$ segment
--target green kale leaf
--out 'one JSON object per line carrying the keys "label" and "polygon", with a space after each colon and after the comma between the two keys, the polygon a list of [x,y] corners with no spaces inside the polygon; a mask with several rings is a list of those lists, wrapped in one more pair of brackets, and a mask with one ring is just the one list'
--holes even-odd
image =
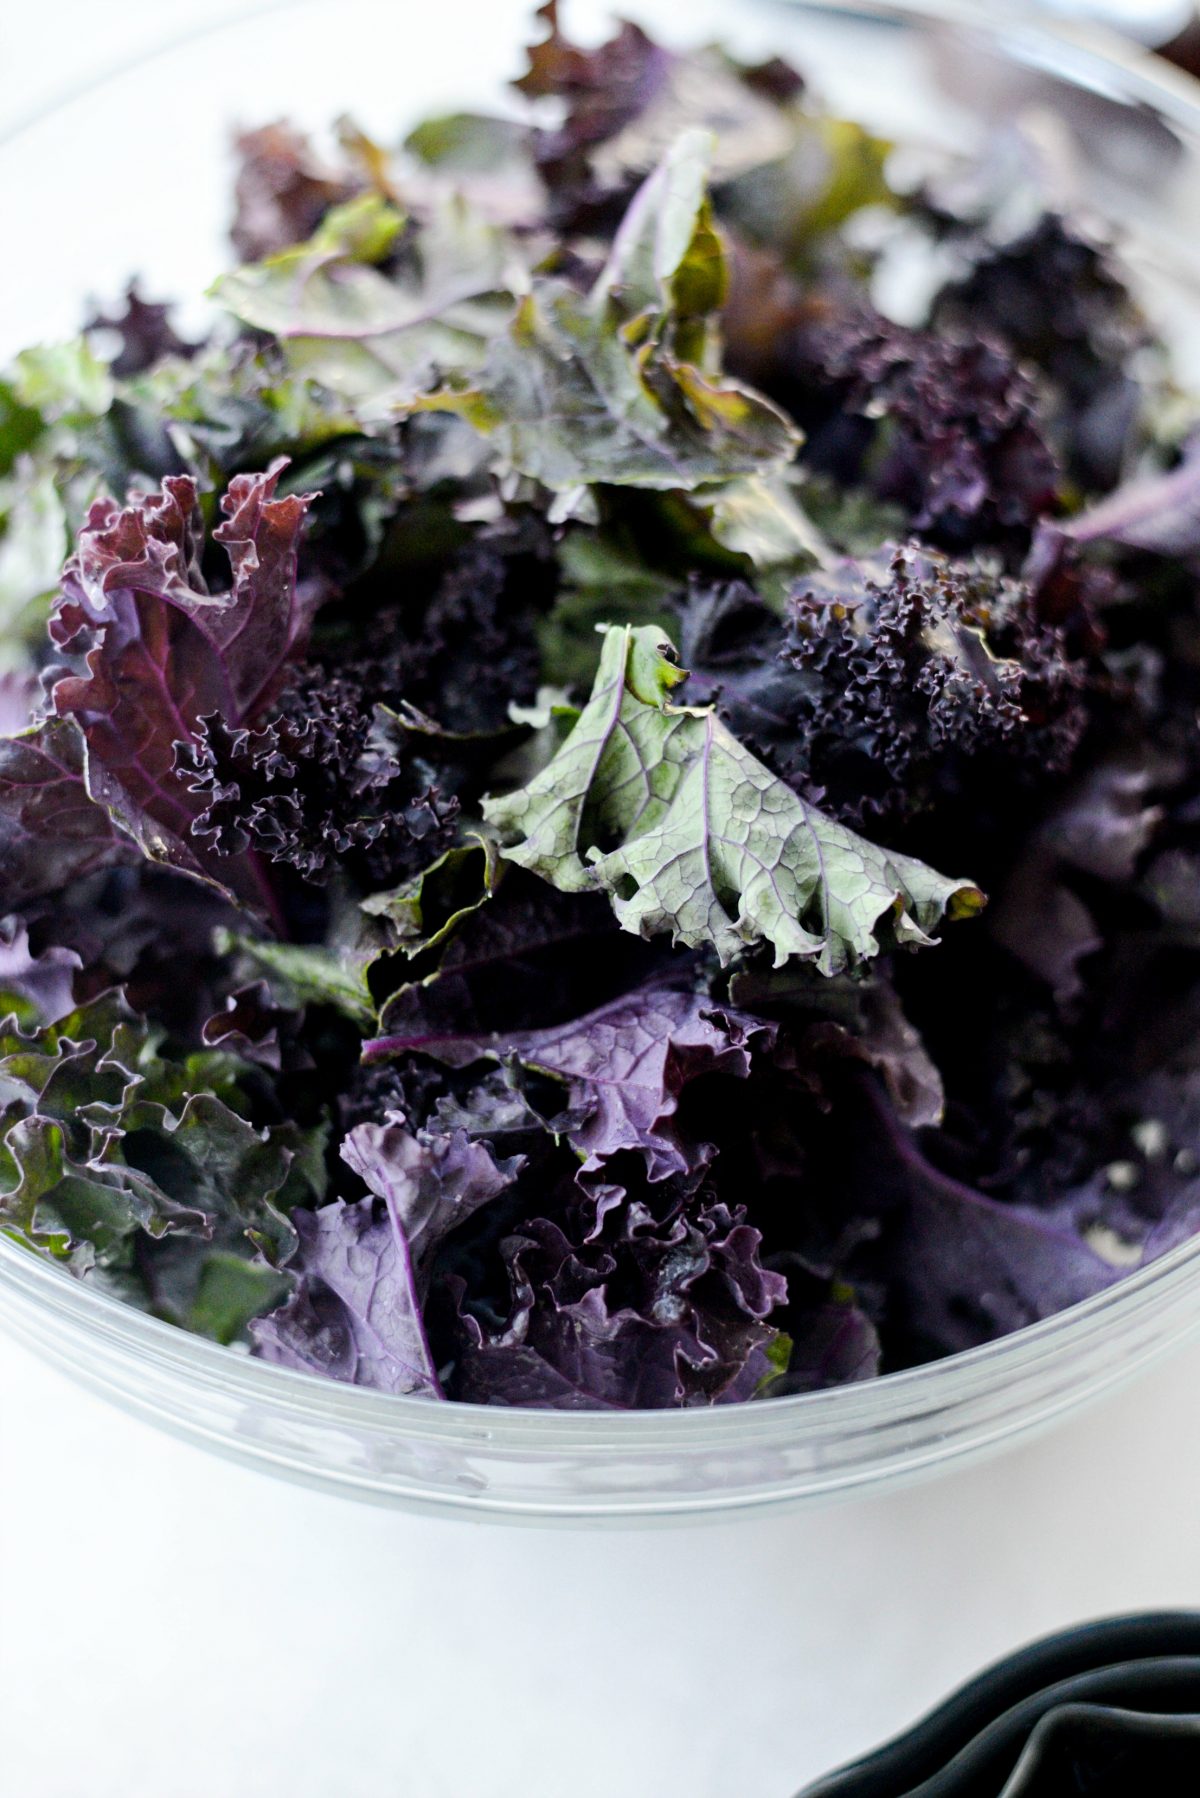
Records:
{"label": "green kale leaf", "polygon": [[382,418],[403,407],[430,385],[436,371],[471,371],[482,361],[489,338],[501,329],[511,309],[514,251],[511,238],[456,193],[438,197],[425,217],[407,229],[404,217],[374,194],[363,196],[329,212],[310,241],[220,277],[210,292],[239,320],[278,339],[291,368],[364,413]]}
{"label": "green kale leaf", "polygon": [[163,1056],[159,1036],[112,989],[39,1031],[24,1033],[11,1016],[0,1025],[0,1230],[82,1274],[97,1266],[128,1272],[139,1236],[154,1242],[176,1234],[279,1267],[296,1246],[287,1213],[292,1203],[313,1198],[312,1173],[316,1165],[300,1132],[288,1125],[259,1130],[243,1114],[248,1104],[239,1082],[249,1071],[234,1056],[203,1050],[178,1060]]}
{"label": "green kale leaf", "polygon": [[603,888],[622,927],[645,937],[668,932],[675,943],[715,949],[723,965],[753,945],[768,944],[778,967],[791,956],[812,959],[823,974],[837,973],[878,953],[877,928],[885,918],[898,945],[925,945],[942,919],[971,915],[984,901],[971,881],[946,877],[911,857],[884,851],[807,803],[736,740],[712,709],[671,705],[668,695],[686,677],[656,628],[607,628],[599,672],[590,698],[570,736],[545,768],[519,791],[483,801],[484,816],[499,834],[507,857],[567,892]]}
{"label": "green kale leaf", "polygon": [[636,194],[613,241],[609,259],[587,295],[558,277],[537,278],[522,297],[509,331],[494,342],[477,381],[466,387],[448,387],[421,402],[428,409],[458,411],[492,440],[502,469],[532,478],[562,497],[561,512],[570,515],[580,491],[599,484],[670,491],[775,471],[791,461],[800,440],[794,425],[769,400],[721,371],[718,315],[725,296],[726,267],[705,187],[713,134],[691,129],[681,135]]}

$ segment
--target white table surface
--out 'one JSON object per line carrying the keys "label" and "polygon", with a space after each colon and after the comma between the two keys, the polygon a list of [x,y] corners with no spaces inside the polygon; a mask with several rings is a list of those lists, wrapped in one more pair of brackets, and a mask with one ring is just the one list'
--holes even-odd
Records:
{"label": "white table surface", "polygon": [[[0,1337],[0,1469],[4,1502],[0,1582],[0,1793],[34,1798],[787,1798],[802,1782],[900,1727],[978,1666],[1044,1631],[1113,1610],[1200,1603],[1200,1345],[1050,1436],[925,1486],[796,1515],[682,1529],[536,1532],[405,1517],[292,1488],[185,1447],[111,1410]],[[0,0],[0,130],[133,49],[239,7],[234,0],[44,0],[36,8]]]}
{"label": "white table surface", "polygon": [[414,1518],[288,1487],[161,1436],[81,1393],[6,1340],[0,1348],[4,1528],[0,1591],[0,1791],[28,1798],[787,1798],[803,1781],[903,1726],[969,1672],[1038,1634],[1099,1613],[1200,1602],[1200,1459],[1196,1427],[1200,1347],[1047,1438],[925,1486],[786,1517],[645,1531],[529,1530]]}

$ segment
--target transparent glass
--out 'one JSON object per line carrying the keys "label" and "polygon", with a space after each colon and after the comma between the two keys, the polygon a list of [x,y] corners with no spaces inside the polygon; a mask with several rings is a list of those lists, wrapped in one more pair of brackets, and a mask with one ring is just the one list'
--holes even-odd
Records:
{"label": "transparent glass", "polygon": [[[975,1352],[861,1386],[707,1411],[567,1414],[463,1406],[392,1397],[276,1368],[179,1332],[75,1281],[0,1237],[0,1318],[19,1338],[87,1386],[155,1424],[254,1466],[357,1497],[462,1516],[612,1521],[738,1512],[819,1499],[931,1473],[1049,1424],[1153,1363],[1200,1325],[1200,1240],[1187,1244],[1093,1300]],[[151,55],[27,125],[0,148],[0,239],[25,281],[8,284],[0,326],[0,353],[75,328],[87,294],[110,295],[137,269],[152,293],[198,294],[225,257],[229,126],[285,115],[321,127],[345,110],[385,138],[426,109],[499,100],[529,23],[526,0],[416,10],[369,0],[301,0],[267,7]],[[1200,366],[1200,88],[1117,40],[956,6],[773,4],[759,0],[631,0],[620,8],[671,41],[720,36],[743,54],[782,53],[797,61],[834,106],[902,138],[967,148],[997,119],[1032,108],[1048,141],[1075,139],[1079,202],[1117,224],[1144,300],[1173,341],[1189,380]],[[569,22],[583,34],[604,22],[605,7],[573,0]]]}

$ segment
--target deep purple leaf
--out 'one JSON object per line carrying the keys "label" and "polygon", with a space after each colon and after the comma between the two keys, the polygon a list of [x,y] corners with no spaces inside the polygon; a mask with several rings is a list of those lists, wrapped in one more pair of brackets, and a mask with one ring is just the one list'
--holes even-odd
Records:
{"label": "deep purple leaf", "polygon": [[514,1056],[525,1067],[566,1083],[571,1139],[590,1172],[624,1149],[642,1153],[652,1180],[687,1171],[694,1163],[696,1147],[681,1140],[676,1114],[682,1088],[701,1075],[724,1074],[744,1079],[750,1072],[752,1048],[768,1048],[774,1037],[774,1027],[747,1015],[715,1005],[699,994],[646,986],[570,1024],[548,1030],[504,1033],[487,1038],[458,1036],[416,1041],[400,1036],[376,1039],[363,1051],[368,1062],[417,1048],[459,1067],[488,1056],[501,1061]]}
{"label": "deep purple leaf", "polygon": [[857,1203],[887,1220],[884,1247],[890,1321],[920,1353],[951,1354],[1039,1321],[1108,1287],[1120,1276],[1120,1269],[1101,1258],[1071,1226],[1033,1209],[994,1200],[936,1168],[898,1122],[880,1093],[874,1092],[864,1121],[864,1136],[857,1146]]}
{"label": "deep purple leaf", "polygon": [[3,904],[9,907],[22,905],[116,861],[133,858],[133,847],[115,827],[110,815],[90,799],[84,782],[84,738],[72,719],[51,718],[14,737],[0,738],[0,855],[3,865]]}
{"label": "deep purple leaf", "polygon": [[802,1316],[800,1324],[792,1326],[792,1350],[788,1372],[769,1388],[772,1397],[794,1392],[820,1390],[876,1377],[880,1373],[881,1348],[877,1328],[855,1303],[831,1299]]}
{"label": "deep purple leaf", "polygon": [[38,955],[31,953],[28,930],[19,918],[0,918],[0,993],[19,996],[30,1007],[35,1018],[42,1024],[52,1024],[74,1009],[74,975],[83,966],[79,955],[69,948],[53,945]]}
{"label": "deep purple leaf", "polygon": [[407,979],[385,1003],[381,1013],[381,1031],[419,1050],[459,1037],[482,1038],[500,1030],[531,1026],[580,1015],[613,991],[629,985],[659,965],[656,950],[620,931],[603,896],[588,894],[564,894],[518,870],[509,870],[493,895],[454,933],[438,958],[423,957],[402,967]]}
{"label": "deep purple leaf", "polygon": [[994,899],[988,923],[991,935],[1052,988],[1060,999],[1069,999],[1081,991],[1080,963],[1103,944],[1092,910],[1071,883],[1080,874],[1114,888],[1131,884],[1140,858],[1162,820],[1162,811],[1152,798],[1162,771],[1152,759],[1133,754],[1103,760],[1064,794],[1024,843],[1004,885]]}
{"label": "deep purple leaf", "polygon": [[[749,1399],[770,1368],[765,1350],[775,1333],[765,1319],[786,1296],[786,1282],[758,1265],[759,1233],[718,1207],[677,1214],[655,1234],[644,1217],[624,1246],[574,1245],[557,1223],[544,1219],[529,1223],[504,1246],[513,1288],[513,1310],[502,1332],[488,1331],[472,1314],[462,1316],[463,1356],[456,1389],[474,1402],[537,1405],[549,1408],[656,1408]],[[619,1281],[624,1303],[611,1295]]]}
{"label": "deep purple leaf", "polygon": [[[212,534],[229,557],[232,579],[228,591],[211,592],[200,569],[203,535],[195,481],[184,476],[166,478],[159,494],[135,498],[124,510],[108,499],[95,502],[64,575],[63,592],[50,629],[59,648],[86,655],[83,672],[62,677],[52,689],[59,718],[76,721],[87,743],[87,790],[148,856],[187,873],[212,877],[211,860],[190,833],[199,805],[176,770],[175,744],[194,739],[200,718],[216,711],[233,727],[247,720],[277,686],[288,660],[299,651],[309,626],[309,603],[298,588],[295,556],[309,496],[275,497],[282,462],[263,475],[237,475],[220,503],[226,519]],[[232,876],[243,897],[263,898],[261,880],[249,864]]]}
{"label": "deep purple leaf", "polygon": [[418,1280],[427,1271],[439,1239],[504,1190],[519,1172],[519,1160],[497,1162],[483,1144],[471,1141],[464,1132],[411,1134],[397,1117],[379,1125],[361,1124],[351,1131],[342,1146],[342,1158],[385,1203],[395,1228],[404,1234]]}

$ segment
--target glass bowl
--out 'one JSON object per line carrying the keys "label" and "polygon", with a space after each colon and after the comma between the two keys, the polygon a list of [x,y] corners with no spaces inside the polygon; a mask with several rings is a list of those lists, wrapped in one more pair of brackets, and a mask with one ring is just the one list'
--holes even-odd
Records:
{"label": "glass bowl", "polygon": [[[150,1422],[251,1465],[352,1496],[459,1516],[609,1521],[757,1511],[931,1474],[1047,1425],[1151,1365],[1200,1325],[1200,1239],[1186,1244],[1086,1303],[975,1351],[861,1385],[749,1405],[663,1413],[560,1413],[428,1403],[345,1386],[257,1362],[126,1307],[0,1238],[0,1318],[23,1341],[80,1382]],[[0,360],[27,342],[72,333],[88,296],[112,297],[135,271],[151,295],[197,295],[226,257],[230,127],[285,115],[320,129],[345,110],[385,139],[431,108],[499,102],[530,25],[526,0],[466,0],[432,13],[365,0],[299,0],[258,9],[143,58],[25,125],[0,148],[0,230],[11,268],[37,272],[9,285],[0,326]],[[1200,87],[1119,40],[949,3],[926,7],[743,0],[631,0],[619,8],[670,41],[720,37],[743,55],[786,54],[802,67],[832,106],[902,139],[968,149],[996,119],[1027,110],[1051,155],[1069,138],[1077,142],[1077,202],[1117,225],[1142,300],[1175,347],[1184,379],[1200,382]],[[608,9],[589,0],[572,0],[568,23],[583,36],[601,26]]]}

